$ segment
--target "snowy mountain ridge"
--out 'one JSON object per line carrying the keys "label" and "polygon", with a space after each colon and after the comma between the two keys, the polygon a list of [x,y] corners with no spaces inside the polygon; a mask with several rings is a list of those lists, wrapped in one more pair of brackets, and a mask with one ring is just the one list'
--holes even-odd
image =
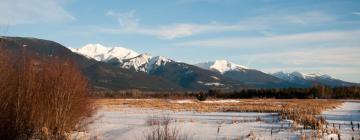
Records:
{"label": "snowy mountain ridge", "polygon": [[100,44],[88,44],[80,48],[74,49],[76,48],[69,48],[70,50],[74,52],[85,56],[89,58],[92,58],[98,61],[109,62],[114,60],[114,59],[118,61],[121,68],[132,69],[136,71],[147,72],[151,71],[153,69],[165,64],[169,62],[173,62],[175,61],[169,59],[162,56],[151,56],[151,55],[147,53],[139,54],[133,50],[121,47],[107,47]]}
{"label": "snowy mountain ridge", "polygon": [[136,71],[146,72],[147,73],[156,68],[160,66],[162,66],[169,62],[176,62],[172,60],[164,57],[162,56],[156,56],[154,57],[149,54],[145,53],[132,58],[126,59],[124,59],[120,65],[120,67],[128,69],[133,69]]}
{"label": "snowy mountain ridge", "polygon": [[316,85],[323,85],[331,87],[348,86],[358,86],[358,84],[344,81],[335,78],[325,74],[316,73],[306,74],[299,72],[298,72],[295,71],[290,73],[282,72],[273,73],[272,75],[281,79],[294,83],[302,85],[305,87],[310,87]]}
{"label": "snowy mountain ridge", "polygon": [[325,74],[317,73],[313,73],[307,74],[295,71],[290,73],[284,72],[277,72],[272,74],[272,75],[281,79],[289,81],[293,81],[300,78],[301,79],[308,80],[312,80],[316,78],[327,79],[334,79],[330,76]]}
{"label": "snowy mountain ridge", "polygon": [[214,60],[216,61],[211,61],[195,64],[197,66],[201,68],[211,70],[215,70],[223,74],[224,73],[228,71],[243,71],[249,68],[247,68],[247,67],[224,60]]}
{"label": "snowy mountain ridge", "polygon": [[[320,84],[334,87],[352,85],[351,83],[339,80],[325,74],[316,73],[306,74],[294,71],[290,73],[280,72],[269,74],[263,72],[255,69],[249,69],[248,67],[224,60],[217,60],[194,64],[199,68],[212,71],[220,74],[226,78],[255,86],[256,87],[286,87],[290,86],[299,87],[310,87],[316,84]],[[191,74],[196,69],[186,70],[190,65],[183,63],[187,65],[166,65],[171,62],[180,64],[180,62],[169,59],[162,56],[152,56],[147,53],[139,54],[133,50],[120,47],[106,47],[100,44],[88,44],[78,49],[69,48],[74,52],[96,60],[105,62],[121,68],[127,69],[136,72],[143,72],[152,75],[156,75],[168,77],[175,73],[178,74],[177,80],[182,80],[190,77],[186,76]],[[202,75],[202,78],[209,79],[209,75]],[[206,83],[217,82],[212,80],[206,82]],[[180,83],[184,86],[189,86],[185,83]],[[202,73],[206,73],[204,70]],[[197,75],[191,75],[195,77]],[[201,84],[200,82],[195,84]],[[216,84],[212,84],[214,87]],[[164,69],[157,69],[162,68]]]}
{"label": "snowy mountain ridge", "polygon": [[132,50],[126,48],[120,47],[107,47],[100,44],[88,44],[80,48],[69,48],[70,50],[74,52],[85,56],[89,58],[92,58],[98,61],[104,61],[106,62],[115,58],[122,62],[123,59],[127,59],[132,58],[139,55],[138,53]]}

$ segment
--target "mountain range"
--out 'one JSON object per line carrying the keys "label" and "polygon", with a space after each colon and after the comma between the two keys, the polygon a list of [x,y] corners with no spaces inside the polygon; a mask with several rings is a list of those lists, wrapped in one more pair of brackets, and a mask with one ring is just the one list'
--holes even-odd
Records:
{"label": "mountain range", "polygon": [[266,73],[224,60],[219,60],[211,61],[195,64],[189,64],[170,59],[162,56],[152,56],[147,53],[138,53],[130,49],[122,47],[107,47],[100,44],[88,44],[80,48],[68,48],[62,45],[52,41],[33,38],[9,37],[0,37],[0,47],[8,50],[12,53],[19,54],[26,45],[26,53],[30,53],[47,57],[54,56],[69,58],[76,62],[81,70],[88,79],[91,86],[94,90],[125,90],[129,89],[152,90],[205,90],[213,88],[230,89],[255,88],[280,88],[293,87],[304,88],[316,85],[323,85],[332,87],[347,86],[358,86],[358,84],[344,81],[334,78],[328,75],[317,74],[305,74],[298,72],[287,73],[283,72],[279,72],[271,74]]}
{"label": "mountain range", "polygon": [[293,83],[297,83],[297,84],[302,86],[303,87],[310,87],[316,85],[325,85],[331,87],[351,86],[358,86],[359,84],[348,82],[337,79],[334,78],[326,74],[315,73],[307,74],[302,73],[298,72],[295,71],[295,72],[288,73],[282,72],[273,73],[272,75],[279,78]]}

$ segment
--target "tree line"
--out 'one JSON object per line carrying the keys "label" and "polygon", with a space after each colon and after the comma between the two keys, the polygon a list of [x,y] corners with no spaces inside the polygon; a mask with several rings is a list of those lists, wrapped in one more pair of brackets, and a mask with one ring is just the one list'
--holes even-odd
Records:
{"label": "tree line", "polygon": [[315,87],[307,88],[293,88],[267,89],[246,89],[230,91],[225,91],[218,89],[212,89],[207,91],[207,96],[217,98],[266,98],[289,99],[360,99],[360,87],[337,87],[333,88],[325,86],[313,86]]}
{"label": "tree line", "polygon": [[266,98],[289,99],[360,99],[360,87],[337,87],[333,88],[324,86],[316,86],[309,88],[285,88],[263,89],[248,89],[232,90],[214,89],[199,91],[144,91],[133,89],[134,90],[112,91],[92,91],[92,98],[155,98],[178,99],[183,99],[196,98],[200,100],[204,100],[208,97],[213,98],[249,98]]}

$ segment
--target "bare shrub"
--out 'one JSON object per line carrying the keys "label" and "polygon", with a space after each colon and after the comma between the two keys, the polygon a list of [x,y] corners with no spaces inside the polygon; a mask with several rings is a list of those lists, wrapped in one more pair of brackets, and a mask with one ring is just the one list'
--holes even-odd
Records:
{"label": "bare shrub", "polygon": [[55,57],[37,58],[33,56],[28,56],[24,53],[22,57],[16,57],[5,54],[5,50],[0,50],[0,109],[0,137],[3,139],[67,139],[69,134],[80,126],[85,117],[90,115],[92,108],[87,89],[87,81],[77,68],[70,61],[60,59]]}
{"label": "bare shrub", "polygon": [[192,136],[189,135],[181,132],[180,128],[177,127],[176,123],[171,124],[173,120],[168,114],[167,116],[163,116],[159,117],[155,116],[149,117],[146,122],[146,123],[150,128],[145,132],[144,139],[149,140],[188,140],[192,139]]}
{"label": "bare shrub", "polygon": [[207,98],[208,97],[207,93],[201,92],[195,97],[200,101],[205,101]]}
{"label": "bare shrub", "polygon": [[256,139],[257,138],[256,134],[252,131],[249,131],[251,132],[247,135],[246,136],[247,138]]}
{"label": "bare shrub", "polygon": [[168,114],[167,116],[157,117],[159,116],[151,116],[146,119],[146,125],[150,126],[165,125],[169,125],[171,120],[172,120],[170,116],[169,118]]}

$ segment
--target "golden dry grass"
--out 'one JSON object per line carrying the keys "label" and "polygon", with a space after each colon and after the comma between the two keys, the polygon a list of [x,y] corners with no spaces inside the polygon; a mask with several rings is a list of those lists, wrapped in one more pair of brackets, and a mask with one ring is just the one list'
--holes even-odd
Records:
{"label": "golden dry grass", "polygon": [[191,100],[191,102],[174,102],[174,100],[158,99],[134,99],[130,100],[124,99],[97,99],[95,102],[96,105],[101,106],[117,106],[141,108],[151,108],[164,110],[181,111],[213,112],[272,112],[279,113],[282,119],[289,119],[294,121],[307,127],[316,128],[321,126],[324,122],[324,121],[315,117],[315,116],[320,114],[324,110],[336,108],[338,106],[342,104],[342,101],[336,100],[329,100],[307,99],[244,99],[236,100],[239,102],[202,102],[195,100]]}

